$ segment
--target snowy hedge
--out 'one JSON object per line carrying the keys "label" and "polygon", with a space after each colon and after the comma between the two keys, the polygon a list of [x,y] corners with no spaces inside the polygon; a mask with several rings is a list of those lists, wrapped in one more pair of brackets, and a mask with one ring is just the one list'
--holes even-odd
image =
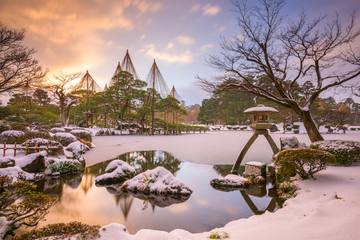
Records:
{"label": "snowy hedge", "polygon": [[360,142],[355,141],[335,140],[323,140],[325,141],[320,141],[312,143],[310,147],[314,149],[318,149],[326,151],[331,153],[335,155],[336,161],[335,159],[335,164],[340,165],[350,165],[355,161],[359,161],[360,159]]}
{"label": "snowy hedge", "polygon": [[65,129],[63,128],[56,127],[51,129],[50,130],[51,133],[65,132]]}
{"label": "snowy hedge", "polygon": [[25,134],[23,131],[15,130],[9,130],[2,132],[0,135],[0,143],[12,144],[17,143],[21,143],[25,141]]}
{"label": "snowy hedge", "polygon": [[37,138],[50,139],[52,138],[50,134],[48,133],[50,132],[40,131],[28,131],[26,132],[25,133],[25,139],[32,139]]}
{"label": "snowy hedge", "polygon": [[71,143],[77,141],[77,139],[73,134],[69,133],[58,132],[54,134],[54,139],[59,142],[64,146],[68,146]]}
{"label": "snowy hedge", "polygon": [[298,149],[290,149],[284,150],[275,155],[274,158],[275,164],[277,169],[277,173],[281,180],[285,180],[297,175],[304,179],[310,178],[314,178],[314,174],[319,171],[325,169],[328,162],[335,162],[335,156],[328,152],[320,150],[314,149]]}
{"label": "snowy hedge", "polygon": [[86,130],[72,130],[70,133],[77,137],[79,139],[86,140],[84,141],[92,142],[92,136],[90,132]]}
{"label": "snowy hedge", "polygon": [[[59,155],[65,153],[63,152],[63,148],[62,146],[58,141],[41,138],[32,138],[34,139],[29,139],[25,141],[22,145],[25,147],[33,147],[37,146],[50,147],[57,148],[55,149],[50,149],[49,152],[50,155]],[[38,150],[34,150],[28,149],[28,152],[35,152]]]}

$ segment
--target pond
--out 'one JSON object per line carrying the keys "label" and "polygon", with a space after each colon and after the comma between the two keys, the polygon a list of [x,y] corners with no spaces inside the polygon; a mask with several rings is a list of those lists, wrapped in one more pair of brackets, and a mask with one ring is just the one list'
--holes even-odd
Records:
{"label": "pond", "polygon": [[266,210],[273,211],[277,206],[277,201],[270,183],[265,186],[257,186],[244,190],[223,191],[213,188],[210,184],[210,180],[219,175],[225,175],[230,172],[231,166],[227,165],[202,165],[179,160],[167,152],[156,150],[158,151],[140,151],[127,153],[117,157],[144,171],[158,166],[162,166],[169,170],[179,179],[189,186],[194,191],[189,199],[177,199],[149,196],[137,196],[119,191],[119,185],[104,186],[95,186],[95,177],[103,173],[106,166],[111,160],[103,162],[87,167],[81,176],[53,179],[42,182],[39,186],[45,193],[57,196],[59,200],[46,217],[39,225],[43,226],[52,223],[76,221],[96,225],[105,225],[112,222],[122,223],[127,227],[130,233],[134,233],[143,228],[169,231],[180,228],[193,232],[207,231],[217,227],[221,227],[230,221],[262,213]]}

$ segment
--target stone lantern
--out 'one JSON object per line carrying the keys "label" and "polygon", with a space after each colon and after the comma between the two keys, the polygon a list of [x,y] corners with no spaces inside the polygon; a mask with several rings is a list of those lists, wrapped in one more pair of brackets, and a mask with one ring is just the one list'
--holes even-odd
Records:
{"label": "stone lantern", "polygon": [[232,168],[232,173],[237,173],[239,167],[246,153],[250,147],[252,145],[259,135],[264,135],[271,147],[275,155],[279,150],[274,141],[270,135],[268,130],[273,126],[270,120],[271,115],[278,113],[278,110],[274,108],[261,105],[257,105],[256,107],[252,107],[245,110],[244,113],[248,115],[251,121],[251,125],[250,125],[254,132],[253,134],[244,147],[240,153],[235,163]]}

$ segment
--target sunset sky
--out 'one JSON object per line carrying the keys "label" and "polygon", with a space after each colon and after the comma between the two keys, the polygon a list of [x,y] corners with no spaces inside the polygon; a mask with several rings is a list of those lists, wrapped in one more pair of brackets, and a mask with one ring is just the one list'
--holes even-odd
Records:
{"label": "sunset sky", "polygon": [[[206,64],[205,59],[208,55],[219,51],[220,35],[231,36],[238,34],[236,26],[236,17],[230,0],[206,0],[200,1],[188,0],[38,0],[0,0],[0,22],[12,27],[25,28],[27,32],[26,39],[27,45],[37,50],[38,58],[44,68],[49,70],[50,74],[62,71],[71,72],[88,70],[97,82],[102,86],[109,81],[115,69],[117,62],[121,61],[128,48],[140,78],[145,80],[153,60],[155,58],[169,87],[175,85],[180,95],[188,104],[199,103],[207,95],[197,85],[195,76],[209,77],[215,75],[215,71]],[[297,16],[304,9],[309,16],[316,16],[321,13],[333,14],[337,10],[343,17],[349,14],[354,10],[360,10],[360,0],[288,0],[285,11],[290,17]]]}

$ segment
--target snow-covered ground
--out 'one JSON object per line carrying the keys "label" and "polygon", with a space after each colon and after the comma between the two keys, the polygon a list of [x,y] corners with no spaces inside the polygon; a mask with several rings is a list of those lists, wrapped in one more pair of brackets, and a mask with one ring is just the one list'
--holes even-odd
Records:
{"label": "snow-covered ground", "polygon": [[[97,147],[85,154],[85,158],[88,166],[100,162],[111,159],[121,154],[132,151],[151,150],[162,150],[170,153],[182,161],[188,161],[203,164],[233,164],[242,148],[246,144],[252,133],[251,131],[223,131],[219,132],[210,132],[199,134],[190,134],[163,136],[131,136],[127,135],[121,136],[99,136],[93,137],[93,142]],[[263,136],[260,136],[251,147],[244,159],[243,162],[252,161],[257,161],[270,163],[272,155],[271,148]],[[355,132],[344,134],[324,134],[324,139],[332,139],[360,141],[360,132]],[[310,143],[306,134],[292,134],[272,133],[271,135],[280,148],[280,137],[285,137],[296,136],[300,142]]]}
{"label": "snow-covered ground", "polygon": [[192,234],[183,230],[175,230],[169,233],[161,231],[147,230],[141,230],[134,235],[127,234],[121,225],[112,224],[101,229],[101,240],[113,240],[117,239],[130,240],[186,240],[209,239],[210,233],[215,233],[229,237],[224,239],[235,240],[242,239],[261,240],[265,239],[288,240],[356,240],[360,239],[360,231],[359,227],[360,215],[360,165],[349,167],[330,167],[317,175],[318,179],[299,182],[298,184],[300,188],[296,197],[287,201],[285,207],[273,213],[268,212],[262,215],[253,216],[247,219],[241,219],[226,224],[223,228],[215,229],[211,231],[197,234]]}

